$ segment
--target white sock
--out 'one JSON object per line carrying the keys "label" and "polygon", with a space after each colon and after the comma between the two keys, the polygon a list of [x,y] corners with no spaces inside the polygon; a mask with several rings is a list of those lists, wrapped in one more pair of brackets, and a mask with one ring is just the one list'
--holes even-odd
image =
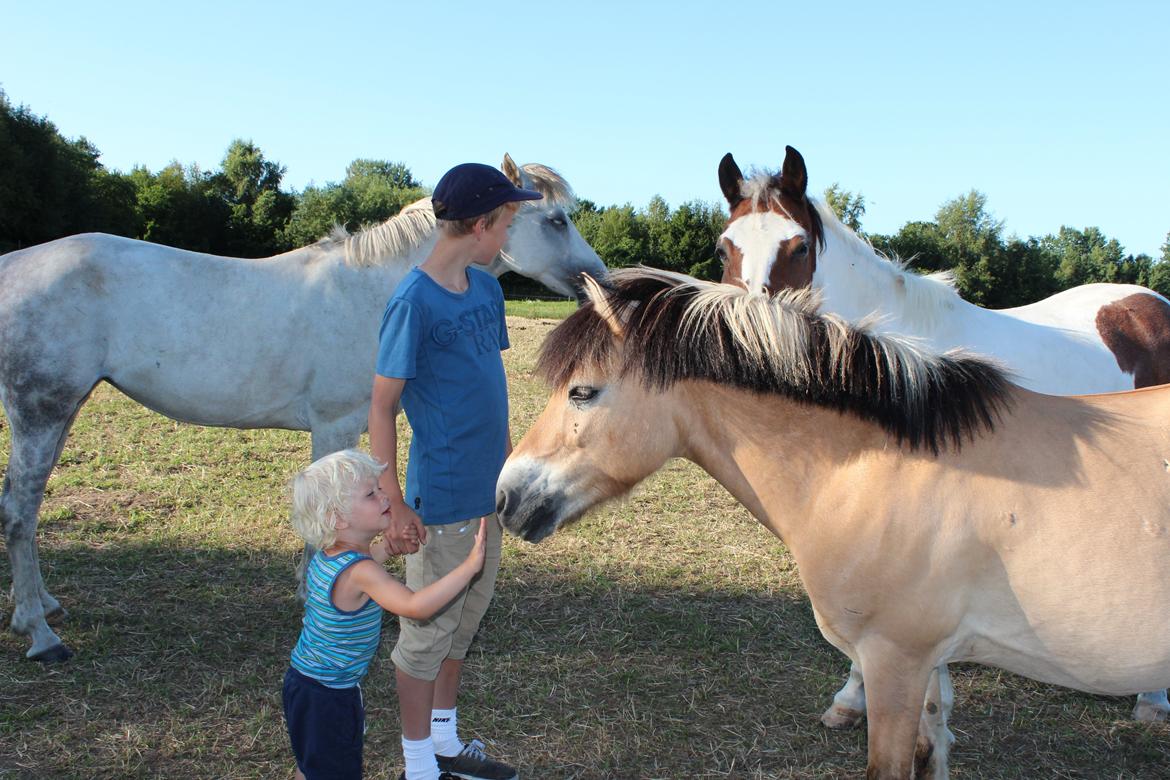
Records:
{"label": "white sock", "polygon": [[406,774],[407,780],[439,780],[439,771],[434,752],[434,743],[430,737],[420,740],[409,740],[403,737],[402,743]]}
{"label": "white sock", "polygon": [[447,757],[456,756],[461,752],[464,746],[457,736],[457,709],[432,709],[431,735],[436,753]]}

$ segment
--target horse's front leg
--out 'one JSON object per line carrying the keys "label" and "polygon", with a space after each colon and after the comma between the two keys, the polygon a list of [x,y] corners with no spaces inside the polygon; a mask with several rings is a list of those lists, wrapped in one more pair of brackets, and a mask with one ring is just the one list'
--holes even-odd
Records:
{"label": "horse's front leg", "polygon": [[857,663],[852,663],[846,684],[835,694],[832,704],[821,716],[821,723],[831,729],[849,729],[857,727],[865,717],[866,702],[863,676]]}
{"label": "horse's front leg", "polygon": [[892,642],[880,639],[862,643],[858,650],[867,690],[868,750],[867,780],[913,780],[917,766],[924,772],[918,777],[929,776],[925,773],[932,757],[916,752],[922,710],[933,665],[928,658],[905,652]]}

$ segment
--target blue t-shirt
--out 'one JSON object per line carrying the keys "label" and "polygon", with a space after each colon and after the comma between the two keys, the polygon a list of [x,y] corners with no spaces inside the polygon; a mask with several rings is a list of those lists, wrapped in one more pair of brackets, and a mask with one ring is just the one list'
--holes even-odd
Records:
{"label": "blue t-shirt", "polygon": [[416,267],[401,282],[388,304],[382,322],[376,370],[378,375],[406,380],[401,402],[413,432],[404,497],[427,525],[447,524],[493,513],[496,482],[505,459],[508,442],[508,408],[506,379],[500,352],[510,346],[505,323],[503,294],[498,282],[490,274],[470,267],[467,271],[468,291],[458,294],[444,288]]}

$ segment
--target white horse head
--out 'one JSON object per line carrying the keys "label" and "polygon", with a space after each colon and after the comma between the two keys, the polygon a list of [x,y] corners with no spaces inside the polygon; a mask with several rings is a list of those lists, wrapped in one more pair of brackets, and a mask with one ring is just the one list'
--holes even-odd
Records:
{"label": "white horse head", "polygon": [[515,186],[540,192],[544,197],[540,200],[523,202],[509,230],[509,238],[499,256],[488,269],[498,276],[505,271],[513,271],[536,280],[560,294],[580,299],[582,292],[582,273],[595,278],[605,278],[607,271],[602,261],[580,234],[568,215],[577,201],[566,180],[552,169],[540,164],[517,165],[506,153],[501,168]]}

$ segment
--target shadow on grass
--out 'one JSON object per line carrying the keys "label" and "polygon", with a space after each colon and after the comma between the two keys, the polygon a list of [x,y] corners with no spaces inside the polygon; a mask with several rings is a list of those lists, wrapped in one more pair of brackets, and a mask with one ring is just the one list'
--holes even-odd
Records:
{"label": "shadow on grass", "polygon": [[[460,710],[464,736],[480,736],[530,778],[857,777],[865,767],[864,730],[843,733],[824,730],[816,720],[847,670],[847,662],[820,638],[803,594],[764,595],[642,587],[624,571],[620,580],[557,569],[555,557],[539,565],[506,558],[495,602],[469,658]],[[78,656],[66,665],[43,667],[24,660],[25,641],[6,633],[0,643],[7,660],[0,675],[0,777],[285,777],[291,772],[280,709],[279,684],[301,621],[290,555],[266,548],[238,549],[191,549],[164,543],[127,543],[97,548],[68,542],[42,551],[46,580],[71,613],[57,629]],[[1083,696],[982,669],[962,668],[956,674],[954,777],[1160,777],[1170,761],[1166,728],[1126,722],[1130,702]],[[382,650],[364,687],[368,706],[367,777],[397,776],[399,731],[388,650],[398,631],[388,619]],[[0,581],[10,581],[6,563]]]}

